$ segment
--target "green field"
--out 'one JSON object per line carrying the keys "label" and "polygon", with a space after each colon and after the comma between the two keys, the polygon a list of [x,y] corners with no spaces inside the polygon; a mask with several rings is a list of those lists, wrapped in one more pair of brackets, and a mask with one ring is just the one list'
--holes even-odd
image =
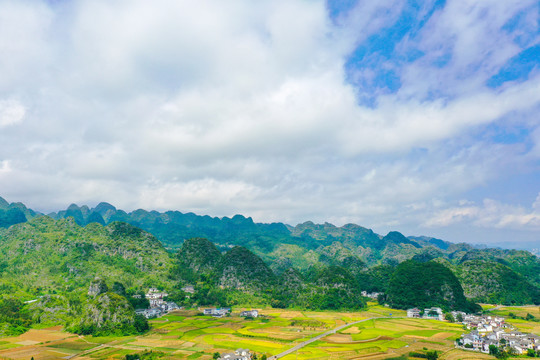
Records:
{"label": "green field", "polygon": [[[81,337],[63,332],[57,328],[33,330],[17,337],[0,339],[0,358],[17,359],[54,360],[76,355],[73,359],[123,359],[125,355],[150,350],[156,353],[156,357],[164,359],[211,359],[214,352],[226,352],[240,348],[248,348],[260,357],[263,353],[268,356],[280,353],[308,339],[342,325],[362,320],[367,320],[347,327],[308,345],[283,359],[381,359],[399,357],[412,351],[439,350],[441,359],[473,359],[490,358],[481,354],[454,349],[453,341],[463,332],[461,325],[433,320],[406,319],[405,312],[371,304],[369,310],[361,312],[322,312],[273,309],[260,309],[262,317],[250,320],[235,316],[242,309],[233,309],[233,316],[219,319],[206,316],[198,316],[196,311],[180,311],[151,321],[152,330],[143,336],[111,337]],[[518,319],[509,321],[522,331],[540,334],[540,323]],[[518,314],[535,312],[535,308],[513,308],[507,307],[493,311],[501,314],[511,312]]]}

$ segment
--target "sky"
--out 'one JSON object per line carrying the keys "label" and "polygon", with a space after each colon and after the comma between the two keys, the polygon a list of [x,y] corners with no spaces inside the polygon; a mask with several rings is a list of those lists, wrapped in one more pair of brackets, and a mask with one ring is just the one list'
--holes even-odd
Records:
{"label": "sky", "polygon": [[428,235],[455,242],[481,243],[509,247],[540,247],[540,3],[536,0],[435,1],[395,0],[270,0],[251,1],[115,0],[0,0],[0,196],[11,202],[21,202],[42,213],[64,209],[72,203],[94,206],[103,200],[127,211],[138,209],[175,210],[222,217],[242,214],[260,222],[359,224],[383,235],[394,229],[408,235]]}

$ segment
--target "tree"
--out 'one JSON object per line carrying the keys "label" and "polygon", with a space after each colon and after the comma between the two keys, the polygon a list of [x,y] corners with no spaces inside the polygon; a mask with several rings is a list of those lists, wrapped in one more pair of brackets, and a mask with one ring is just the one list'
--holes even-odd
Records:
{"label": "tree", "polygon": [[447,313],[443,316],[445,316],[445,319],[452,323],[456,322],[455,321],[455,319],[451,313]]}
{"label": "tree", "polygon": [[456,319],[458,322],[463,322],[464,318],[463,320],[463,315],[460,313],[458,313]]}
{"label": "tree", "polygon": [[496,358],[501,359],[506,359],[510,356],[508,352],[504,350],[500,349],[497,355],[496,354]]}
{"label": "tree", "polygon": [[221,356],[219,352],[215,352],[213,355],[213,359],[216,360],[220,358]]}
{"label": "tree", "polygon": [[[145,293],[143,291],[139,291],[133,294],[131,292],[127,297],[128,301],[130,302],[134,309],[145,309],[150,307],[149,300],[145,297]],[[138,297],[133,297],[133,295],[135,295]]]}
{"label": "tree", "polygon": [[118,295],[126,297],[126,290],[123,284],[119,282],[114,282],[114,283],[112,287],[112,291]]}
{"label": "tree", "polygon": [[265,354],[263,354],[261,358],[261,360],[267,360],[267,355]]}
{"label": "tree", "polygon": [[527,356],[531,357],[535,357],[536,356],[536,352],[532,349],[528,349],[527,352]]}
{"label": "tree", "polygon": [[428,360],[436,360],[438,359],[438,355],[437,351],[433,350],[434,351],[427,351],[426,355]]}
{"label": "tree", "polygon": [[146,332],[146,331],[150,329],[150,328],[149,324],[147,320],[144,316],[137,314],[136,316],[135,314],[134,325],[136,330],[140,333]]}
{"label": "tree", "polygon": [[497,346],[492,344],[493,345],[489,345],[489,354],[495,356],[499,353],[499,350]]}

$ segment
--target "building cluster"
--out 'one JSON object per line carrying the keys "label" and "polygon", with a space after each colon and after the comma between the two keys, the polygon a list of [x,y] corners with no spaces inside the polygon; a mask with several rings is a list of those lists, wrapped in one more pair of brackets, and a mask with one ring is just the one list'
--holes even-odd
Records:
{"label": "building cluster", "polygon": [[536,351],[540,351],[540,336],[533,334],[525,334],[516,330],[510,325],[506,323],[504,317],[488,316],[482,316],[463,314],[463,324],[469,329],[473,329],[470,333],[462,335],[458,341],[456,346],[461,348],[488,353],[491,345],[508,350],[516,354],[526,354],[529,349]]}
{"label": "building cluster", "polygon": [[215,317],[221,318],[221,317],[225,316],[231,312],[231,309],[229,308],[210,308],[206,309],[203,309],[203,314],[205,315],[209,315]]}
{"label": "building cluster", "polygon": [[514,330],[507,332],[501,329],[494,329],[496,330],[486,333],[482,333],[477,330],[473,330],[468,334],[463,334],[458,341],[457,346],[463,348],[471,350],[478,351],[485,353],[489,353],[490,344],[498,348],[503,348],[517,354],[526,354],[529,349],[537,352],[540,351],[540,336],[533,334],[525,334]]}
{"label": "building cluster", "polygon": [[454,311],[452,314],[455,319],[458,319],[460,314],[463,320],[462,323],[469,329],[474,329],[482,333],[490,332],[495,330],[511,328],[511,325],[507,324],[504,317],[491,316],[466,314],[461,312],[454,314]]}
{"label": "building cluster", "polygon": [[249,349],[238,349],[233,352],[235,353],[225,353],[221,355],[220,360],[251,360],[252,356]]}
{"label": "building cluster", "polygon": [[[157,288],[150,288],[148,292],[144,295],[149,300],[150,308],[146,309],[137,309],[136,313],[144,316],[148,319],[158,317],[171,311],[181,309],[175,302],[169,301],[165,301],[164,298],[169,295],[166,292],[158,290]],[[140,295],[134,295],[134,297],[140,298]]]}
{"label": "building cluster", "polygon": [[437,307],[430,307],[432,308],[427,308],[423,310],[416,308],[408,309],[407,312],[407,317],[414,318],[434,319],[439,320],[444,320],[444,315],[442,309]]}

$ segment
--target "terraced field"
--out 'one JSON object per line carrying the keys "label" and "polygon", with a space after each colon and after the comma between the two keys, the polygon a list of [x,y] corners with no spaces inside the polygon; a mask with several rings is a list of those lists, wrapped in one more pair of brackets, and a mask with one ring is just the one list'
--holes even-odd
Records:
{"label": "terraced field", "polygon": [[[346,327],[304,347],[293,353],[282,358],[286,360],[301,359],[380,359],[395,358],[413,351],[439,350],[441,359],[457,360],[493,358],[482,354],[454,349],[453,341],[464,331],[460,325],[433,320],[411,319],[404,318],[405,312],[372,304],[366,312],[316,312],[273,309],[260,309],[262,317],[250,320],[235,316],[241,309],[234,309],[233,316],[219,319],[198,315],[197,311],[182,311],[151,321],[152,330],[143,336],[115,337],[82,337],[64,332],[58,327],[46,329],[34,329],[20,336],[0,339],[0,358],[7,359],[41,360],[74,359],[94,360],[99,359],[122,359],[128,354],[151,350],[163,359],[211,359],[214,352],[226,352],[239,348],[247,348],[256,352],[259,357],[263,354],[269,356],[278,354],[318,335],[342,325],[364,320],[369,320]],[[523,331],[540,334],[540,323],[518,320],[508,320]],[[512,312],[519,316],[529,313],[540,317],[538,307],[525,308],[499,308],[493,312]]]}

